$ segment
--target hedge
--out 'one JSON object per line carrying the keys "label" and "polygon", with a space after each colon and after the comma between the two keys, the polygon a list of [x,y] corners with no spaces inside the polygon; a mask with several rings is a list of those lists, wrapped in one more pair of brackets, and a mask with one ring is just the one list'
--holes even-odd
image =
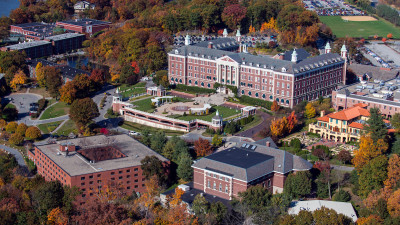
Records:
{"label": "hedge", "polygon": [[214,89],[210,89],[198,87],[192,86],[188,86],[181,84],[177,84],[175,88],[175,90],[182,91],[186,91],[192,93],[200,93],[198,94],[205,93],[215,93],[215,91]]}
{"label": "hedge", "polygon": [[261,106],[269,110],[271,109],[272,103],[272,102],[259,99],[249,97],[249,96],[242,95],[242,96],[238,98],[240,102],[241,103],[253,105],[256,105]]}

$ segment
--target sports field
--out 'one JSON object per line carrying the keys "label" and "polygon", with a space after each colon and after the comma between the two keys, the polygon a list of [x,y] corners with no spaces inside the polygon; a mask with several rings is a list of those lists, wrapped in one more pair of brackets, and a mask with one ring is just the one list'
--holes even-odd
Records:
{"label": "sports field", "polygon": [[396,27],[388,22],[382,20],[370,21],[350,21],[346,22],[339,16],[321,16],[320,19],[323,23],[327,25],[331,28],[333,33],[338,37],[346,37],[346,36],[358,38],[359,37],[367,38],[371,38],[375,35],[382,37],[386,37],[388,33],[393,33],[393,38],[400,39],[400,29]]}

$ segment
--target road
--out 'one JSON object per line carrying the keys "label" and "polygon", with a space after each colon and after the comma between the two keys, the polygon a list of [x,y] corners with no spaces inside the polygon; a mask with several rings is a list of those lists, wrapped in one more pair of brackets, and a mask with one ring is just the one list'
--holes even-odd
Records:
{"label": "road", "polygon": [[13,154],[15,157],[17,161],[20,166],[26,166],[24,159],[20,152],[16,149],[3,145],[0,145],[0,149],[4,149],[5,150],[11,154]]}
{"label": "road", "polygon": [[20,123],[22,122],[29,126],[29,125],[33,125],[29,115],[30,103],[37,103],[40,98],[41,100],[42,96],[40,95],[29,93],[14,93],[12,94],[4,97],[7,98],[11,98],[13,99],[10,103],[14,104],[16,107],[18,111],[18,122]]}
{"label": "road", "polygon": [[352,167],[344,166],[336,165],[332,165],[331,167],[336,170],[345,171],[351,172],[352,171],[356,168]]}

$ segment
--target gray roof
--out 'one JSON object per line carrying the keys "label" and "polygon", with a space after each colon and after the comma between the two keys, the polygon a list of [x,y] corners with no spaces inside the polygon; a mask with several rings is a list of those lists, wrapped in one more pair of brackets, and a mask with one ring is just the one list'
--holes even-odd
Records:
{"label": "gray roof", "polygon": [[366,74],[375,80],[387,81],[396,78],[399,74],[399,70],[395,69],[390,70],[385,68],[375,67],[376,66],[357,64],[354,63],[350,64],[348,68],[352,70],[356,75],[360,77]]}
{"label": "gray roof", "polygon": [[308,170],[312,168],[312,164],[298,156],[293,155],[285,151],[261,145],[255,143],[241,142],[239,147],[233,147],[213,154],[196,161],[192,167],[208,170],[230,176],[236,179],[248,182],[271,173],[274,172],[285,174],[292,171],[301,170]]}
{"label": "gray roof", "polygon": [[72,38],[82,36],[86,37],[85,36],[84,34],[74,33],[65,33],[63,34],[62,34],[46,37],[46,40],[56,41],[61,40]]}
{"label": "gray roof", "polygon": [[[297,57],[298,61],[301,61],[311,56],[312,55],[305,50],[306,49],[300,48],[298,49],[296,49]],[[291,51],[285,51],[287,52],[283,53],[283,59],[287,61],[291,61],[292,57],[293,50],[289,50]]]}
{"label": "gray roof", "polygon": [[81,26],[94,25],[107,24],[111,24],[110,22],[98,20],[93,19],[84,18],[82,19],[70,20],[62,21],[58,22],[60,23],[64,23],[74,25]]}
{"label": "gray roof", "polygon": [[265,138],[254,142],[253,144],[262,145],[266,145],[267,140],[270,143],[270,147],[273,148],[278,148],[274,141],[273,141],[271,137],[267,137]]}
{"label": "gray roof", "polygon": [[42,59],[35,59],[27,61],[27,64],[32,67],[35,68],[38,63],[41,62],[43,66],[53,66],[57,69],[59,69],[63,78],[68,78],[72,80],[75,76],[79,74],[83,74],[90,75],[90,73],[89,72],[66,65],[59,64]]}
{"label": "gray roof", "polygon": [[44,25],[44,23],[32,22],[33,23],[29,23],[15,24],[11,25],[14,26],[24,28],[29,27],[40,26]]}
{"label": "gray roof", "polygon": [[[155,156],[162,161],[168,161],[167,159],[134,139],[126,134],[111,136],[100,135],[66,140],[59,143],[36,146],[39,149],[56,164],[71,176],[74,176],[111,170],[119,169],[141,165],[141,160],[146,156]],[[126,155],[126,157],[101,161],[93,163],[90,163],[84,159],[81,155],[76,152],[69,152],[69,156],[60,155],[59,149],[59,145],[67,143],[76,145],[78,150],[81,148],[92,148],[112,145],[112,146],[116,148],[121,152]]]}
{"label": "gray roof", "polygon": [[51,45],[51,43],[47,41],[34,41],[30,42],[26,42],[18,44],[7,46],[8,49],[15,50],[21,50],[33,47],[45,45]]}
{"label": "gray roof", "polygon": [[227,51],[215,49],[211,49],[206,47],[201,47],[208,42],[203,42],[203,44],[199,45],[201,43],[194,45],[183,46],[177,49],[173,50],[168,53],[172,54],[176,54],[186,56],[192,56],[206,59],[210,59],[214,60],[222,57],[227,56],[231,58],[241,65],[251,66],[253,67],[271,69],[275,71],[282,71],[282,68],[285,68],[287,73],[295,74],[305,72],[305,71],[324,66],[337,63],[339,62],[344,63],[344,59],[340,57],[337,53],[330,53],[308,58],[304,59],[298,63],[294,63],[290,61],[279,59],[272,58],[268,56],[254,55],[247,53],[238,53]]}
{"label": "gray roof", "polygon": [[213,44],[213,48],[215,49],[226,50],[224,49],[238,48],[239,46],[239,45],[234,38],[218,38],[216,39],[215,39],[207,41],[202,41],[193,45],[194,46],[206,48],[208,48],[208,46],[210,42]]}

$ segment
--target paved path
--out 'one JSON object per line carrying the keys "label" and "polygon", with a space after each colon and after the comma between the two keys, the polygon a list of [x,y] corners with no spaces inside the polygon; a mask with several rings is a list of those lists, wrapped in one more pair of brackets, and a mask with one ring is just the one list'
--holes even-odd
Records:
{"label": "paved path", "polygon": [[256,113],[258,116],[259,114],[262,120],[259,125],[253,127],[236,135],[237,136],[253,138],[254,137],[261,131],[267,129],[270,125],[270,119],[272,119],[272,116],[267,113],[263,112],[264,111],[257,110]]}
{"label": "paved path", "polygon": [[20,166],[26,166],[24,159],[22,155],[18,150],[4,145],[0,145],[0,149],[4,149],[5,150],[11,154],[13,154],[15,157],[17,161]]}
{"label": "paved path", "polygon": [[356,168],[352,167],[345,166],[335,165],[331,165],[332,168],[338,170],[342,171],[346,171],[350,172],[354,170]]}

